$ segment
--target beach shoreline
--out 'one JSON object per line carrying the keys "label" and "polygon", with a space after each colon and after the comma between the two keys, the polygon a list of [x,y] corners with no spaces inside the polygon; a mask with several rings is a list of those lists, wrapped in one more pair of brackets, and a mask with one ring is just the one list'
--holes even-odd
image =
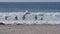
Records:
{"label": "beach shoreline", "polygon": [[46,25],[42,24],[40,25],[0,25],[0,34],[60,34],[60,25],[48,25],[44,24]]}

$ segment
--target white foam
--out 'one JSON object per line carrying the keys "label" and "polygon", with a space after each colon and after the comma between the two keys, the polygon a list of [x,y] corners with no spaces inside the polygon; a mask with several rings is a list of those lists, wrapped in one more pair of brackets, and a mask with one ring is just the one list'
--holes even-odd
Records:
{"label": "white foam", "polygon": [[[39,12],[33,13],[35,12],[31,12],[28,14],[25,13],[27,12],[11,12],[7,13],[0,13],[0,22],[2,22],[6,24],[19,24],[17,23],[24,24],[60,24],[60,13],[56,12],[56,13],[51,12],[51,13],[46,12],[48,13],[44,12]],[[24,21],[22,18],[25,14],[26,19]],[[10,17],[6,20],[5,21],[5,16],[9,16]],[[15,20],[15,16],[19,17],[18,18],[18,20]],[[37,15],[37,20],[35,20],[35,15]],[[41,17],[43,17],[43,20],[41,20]],[[42,15],[44,16],[41,16]]]}

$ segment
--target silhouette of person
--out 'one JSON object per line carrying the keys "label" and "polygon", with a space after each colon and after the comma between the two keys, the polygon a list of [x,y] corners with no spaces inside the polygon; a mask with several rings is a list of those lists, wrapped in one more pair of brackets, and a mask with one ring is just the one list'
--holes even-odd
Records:
{"label": "silhouette of person", "polygon": [[24,20],[25,20],[25,15],[21,18]]}
{"label": "silhouette of person", "polygon": [[25,16],[29,14],[30,14],[26,9],[26,13],[23,15],[22,19],[25,20]]}
{"label": "silhouette of person", "polygon": [[5,20],[7,20],[8,16],[5,16]]}
{"label": "silhouette of person", "polygon": [[18,17],[16,15],[15,20],[18,20]]}
{"label": "silhouette of person", "polygon": [[35,15],[35,20],[37,20],[37,15]]}
{"label": "silhouette of person", "polygon": [[43,17],[41,17],[41,20],[43,20]]}

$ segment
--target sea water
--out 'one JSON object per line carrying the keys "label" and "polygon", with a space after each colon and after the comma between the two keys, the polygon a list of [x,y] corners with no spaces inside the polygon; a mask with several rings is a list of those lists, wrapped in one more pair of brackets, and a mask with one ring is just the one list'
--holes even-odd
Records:
{"label": "sea water", "polygon": [[[0,22],[2,22],[6,24],[20,23],[23,24],[23,23],[26,24],[24,23],[29,24],[44,24],[42,23],[47,24],[60,24],[60,2],[0,2]],[[18,20],[15,20],[15,18],[17,15]],[[5,16],[9,16],[8,17],[6,21]],[[21,18],[25,15],[25,19]],[[27,13],[28,13],[28,14],[27,15]],[[36,16],[38,17],[35,17]]]}
{"label": "sea water", "polygon": [[60,2],[0,2],[0,12],[25,12],[25,10],[28,10],[30,12],[60,12]]}

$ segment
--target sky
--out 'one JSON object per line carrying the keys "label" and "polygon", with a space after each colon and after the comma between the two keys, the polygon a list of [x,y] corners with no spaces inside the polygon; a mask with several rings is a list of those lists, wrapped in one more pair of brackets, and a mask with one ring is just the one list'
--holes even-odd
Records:
{"label": "sky", "polygon": [[60,2],[60,0],[0,0],[0,2]]}

